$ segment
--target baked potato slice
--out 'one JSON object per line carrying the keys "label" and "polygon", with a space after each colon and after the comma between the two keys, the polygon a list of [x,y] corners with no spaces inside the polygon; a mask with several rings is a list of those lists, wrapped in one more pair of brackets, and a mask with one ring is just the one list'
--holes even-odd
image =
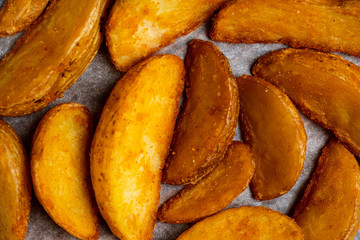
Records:
{"label": "baked potato slice", "polygon": [[90,165],[89,152],[92,128],[92,118],[87,108],[83,105],[75,103],[61,104],[47,112],[40,122],[33,137],[33,142],[31,154],[31,172],[34,191],[39,201],[46,211],[57,224],[74,236],[81,239],[99,239],[99,230],[98,226],[99,222],[97,208],[91,184],[90,175]]}
{"label": "baked potato slice", "polygon": [[112,60],[118,70],[126,72],[132,66],[144,59],[152,55],[162,48],[170,44],[177,38],[187,34],[194,30],[204,22],[216,10],[227,0],[116,0],[111,10],[106,26],[106,40]]}
{"label": "baked potato slice", "polygon": [[252,154],[249,147],[245,144],[234,141],[229,147],[224,159],[206,176],[193,185],[188,185],[177,194],[166,202],[158,211],[158,217],[161,221],[169,223],[184,223],[193,222],[213,214],[223,209],[229,204],[241,193],[247,188],[253,175],[255,166],[253,160]]}
{"label": "baked potato slice", "polygon": [[0,188],[1,192],[0,197],[0,239],[15,240],[25,239],[26,235],[31,205],[31,186],[27,155],[20,139],[10,125],[0,119]]}
{"label": "baked potato slice", "polygon": [[305,193],[300,202],[296,207],[293,217],[300,227],[301,227],[306,239],[312,240],[335,239],[347,240],[354,239],[360,225],[360,171],[358,163],[353,155],[340,143],[336,140],[332,139],[324,149],[322,155],[319,159],[318,165],[315,172],[312,177],[310,182],[305,191]]}
{"label": "baked potato slice", "polygon": [[303,240],[304,236],[301,230],[294,220],[279,212],[263,207],[241,207],[226,210],[203,220],[193,226],[178,237],[177,240],[226,240],[236,240],[240,239],[255,240]]}
{"label": "baked potato slice", "polygon": [[113,233],[118,237],[125,240],[152,239],[152,234],[156,218],[160,195],[162,169],[169,150],[179,106],[180,98],[184,86],[185,70],[183,62],[179,57],[172,55],[158,55],[148,59],[129,70],[116,85],[112,91],[104,107],[91,147],[91,176],[96,198],[100,211]]}
{"label": "baked potato slice", "polygon": [[236,43],[283,43],[296,48],[308,48],[317,49],[323,51],[339,51],[356,56],[360,56],[360,35],[358,31],[360,27],[360,2],[356,0],[305,0],[301,1],[297,0],[235,0],[229,2],[214,18],[210,36],[212,40]]}
{"label": "baked potato slice", "polygon": [[171,147],[171,151],[168,157],[163,173],[163,182],[169,184],[185,184],[194,183],[210,172],[224,156],[228,147],[231,143],[234,136],[238,118],[239,107],[238,90],[237,85],[232,73],[227,59],[213,43],[200,40],[193,40],[189,45],[188,51],[186,56],[185,65],[187,70],[186,91],[186,100],[185,105],[177,121],[174,136]]}
{"label": "baked potato slice", "polygon": [[328,53],[324,53],[306,49],[283,49],[278,51],[272,52],[260,58],[251,70],[253,74],[260,77],[273,84],[286,93],[289,97],[306,115],[326,128],[331,129],[339,139],[349,147],[351,151],[360,156],[360,67],[346,60],[339,56]]}

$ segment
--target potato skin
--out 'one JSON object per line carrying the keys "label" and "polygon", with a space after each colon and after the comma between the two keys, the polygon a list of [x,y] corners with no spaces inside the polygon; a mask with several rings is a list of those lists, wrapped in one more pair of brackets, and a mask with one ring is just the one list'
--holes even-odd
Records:
{"label": "potato skin", "polygon": [[185,72],[184,63],[179,57],[172,55],[157,55],[142,62],[131,69],[118,81],[111,93],[104,107],[91,147],[91,175],[97,203],[102,215],[115,235],[123,240],[151,239],[160,197],[161,175],[164,163],[169,151],[177,114],[179,110],[179,103],[184,84]]}
{"label": "potato skin", "polygon": [[213,43],[200,40],[193,40],[189,45],[185,61],[185,65],[187,70],[186,88],[186,101],[176,124],[174,136],[171,147],[171,152],[168,157],[163,173],[163,182],[169,184],[185,184],[194,183],[210,172],[219,162],[224,156],[229,145],[230,145],[235,134],[235,129],[237,124],[239,111],[238,87],[232,73],[227,59]]}
{"label": "potato skin", "polygon": [[132,66],[155,53],[162,48],[172,43],[177,38],[190,33],[203,23],[210,15],[222,5],[227,0],[117,0],[111,10],[109,18],[106,25],[106,40],[112,60],[118,70],[125,72]]}
{"label": "potato skin", "polygon": [[310,182],[306,189],[305,193],[300,202],[296,207],[293,217],[298,224],[302,229],[306,239],[317,240],[327,239],[346,240],[354,239],[360,225],[360,171],[358,163],[353,155],[340,143],[333,138],[324,149],[322,155],[319,159],[318,165],[316,170],[312,177]]}
{"label": "potato skin", "polygon": [[0,184],[1,188],[0,203],[0,239],[13,240],[25,239],[31,206],[31,187],[28,163],[26,152],[20,139],[10,125],[0,119]]}

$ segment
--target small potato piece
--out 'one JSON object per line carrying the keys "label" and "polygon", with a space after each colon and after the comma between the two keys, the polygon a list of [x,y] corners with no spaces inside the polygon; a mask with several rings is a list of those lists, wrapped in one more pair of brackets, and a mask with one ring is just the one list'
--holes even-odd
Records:
{"label": "small potato piece", "polygon": [[300,202],[296,207],[295,212],[293,217],[301,228],[307,240],[322,240],[326,239],[343,240],[347,240],[354,239],[360,225],[360,170],[357,162],[355,158],[343,145],[332,139],[328,145],[324,149],[322,155],[319,159],[318,165],[316,170],[312,177],[310,182],[306,189],[305,193]]}
{"label": "small potato piece", "polygon": [[176,56],[170,55],[156,55],[130,69],[116,85],[109,96],[100,119],[91,147],[91,175],[96,198],[100,211],[113,233],[122,240],[140,240],[152,239],[152,234],[155,223],[160,196],[161,176],[163,166],[169,151],[176,119],[179,109],[180,96],[183,90],[185,74],[185,68],[182,60]]}
{"label": "small potato piece", "polygon": [[74,236],[81,239],[99,239],[99,234],[97,209],[91,185],[89,162],[89,150],[91,138],[92,124],[92,118],[87,108],[81,104],[71,103],[59,105],[51,110],[41,119],[34,136],[31,157],[31,172],[34,191],[39,201],[47,212],[57,224]]}
{"label": "small potato piece", "polygon": [[349,147],[351,151],[360,156],[360,67],[336,55],[304,49],[283,49],[278,51],[270,53],[260,58],[251,70],[253,74],[260,77],[273,84],[286,93],[293,102],[307,115],[313,120],[319,123],[326,128],[331,129],[339,139]]}
{"label": "small potato piece", "polygon": [[185,62],[187,73],[187,80],[186,103],[177,121],[176,127],[170,153],[168,157],[163,173],[163,182],[170,184],[185,184],[194,183],[210,172],[224,156],[228,147],[231,143],[234,136],[238,119],[239,105],[237,85],[232,73],[227,59],[213,43],[199,40],[194,40],[190,43]]}
{"label": "small potato piece", "polygon": [[358,29],[360,29],[360,1],[356,0],[264,0],[235,0],[230,2],[215,16],[210,36],[212,40],[236,43],[284,43],[290,46],[298,48],[311,48],[323,51],[339,51],[356,56],[360,56],[360,35]]}
{"label": "small potato piece", "polygon": [[22,143],[20,139],[10,125],[0,119],[0,202],[0,239],[15,240],[25,239],[31,206],[31,187],[27,156]]}
{"label": "small potato piece", "polygon": [[304,237],[299,226],[295,222],[294,220],[279,212],[263,207],[241,207],[227,210],[205,219],[196,224],[177,238],[177,240],[237,240],[241,239],[252,240],[303,240]]}
{"label": "small potato piece", "polygon": [[109,19],[106,25],[106,40],[112,60],[118,70],[122,71],[126,71],[132,66],[144,59],[152,55],[162,48],[172,43],[175,39],[191,32],[203,23],[216,10],[227,0],[117,0],[111,10]]}
{"label": "small potato piece", "polygon": [[223,209],[229,204],[241,193],[247,188],[254,172],[255,167],[249,147],[247,145],[240,142],[233,142],[230,146],[223,160],[206,176],[194,185],[188,185],[179,193],[166,202],[158,211],[158,217],[161,221],[169,223],[184,223],[193,222],[213,214]]}
{"label": "small potato piece", "polygon": [[281,196],[290,190],[296,182],[302,171],[305,159],[307,138],[302,120],[296,108],[287,96],[278,89],[260,78],[245,75],[237,79],[239,85],[241,130],[245,141],[250,144],[255,160],[255,172],[252,180],[251,185],[255,198],[259,200],[269,200]]}

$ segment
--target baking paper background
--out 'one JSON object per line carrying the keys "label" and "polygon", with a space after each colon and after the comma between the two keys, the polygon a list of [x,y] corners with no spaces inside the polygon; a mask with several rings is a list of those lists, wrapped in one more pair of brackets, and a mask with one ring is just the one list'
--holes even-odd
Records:
{"label": "baking paper background", "polygon": [[[24,142],[26,148],[29,154],[31,139],[34,131],[42,116],[50,109],[61,103],[75,102],[87,105],[94,118],[95,125],[98,121],[103,107],[108,95],[116,82],[120,79],[123,73],[117,71],[111,61],[104,41],[98,53],[84,73],[71,88],[66,91],[63,96],[40,111],[23,117],[4,118],[17,132]],[[261,202],[253,199],[249,187],[230,204],[228,208],[243,206],[265,206],[291,216],[294,207],[301,196],[309,180],[311,173],[314,169],[318,158],[331,133],[311,121],[306,116],[302,115],[308,139],[306,159],[303,171],[296,184],[289,193],[273,200]],[[250,68],[257,58],[273,50],[286,47],[285,45],[275,44],[231,44],[214,42],[229,60],[235,78],[243,74],[250,74]],[[39,203],[33,193],[32,206],[26,240],[76,239],[54,223]],[[207,22],[190,34],[178,39],[174,43],[163,49],[159,53],[176,55],[184,59],[188,43],[193,39],[197,38],[209,41],[207,34],[210,24]],[[167,224],[156,221],[153,240],[174,240],[193,224]],[[0,59],[8,52],[22,33],[10,37],[0,38]],[[173,186],[162,184],[160,205],[183,187]],[[102,218],[100,224],[100,240],[118,239],[111,232]],[[346,55],[340,55],[360,66],[360,59]],[[239,129],[237,127],[235,140],[241,140]],[[360,232],[357,233],[356,240],[360,240]],[[0,7],[5,1],[0,0]]]}

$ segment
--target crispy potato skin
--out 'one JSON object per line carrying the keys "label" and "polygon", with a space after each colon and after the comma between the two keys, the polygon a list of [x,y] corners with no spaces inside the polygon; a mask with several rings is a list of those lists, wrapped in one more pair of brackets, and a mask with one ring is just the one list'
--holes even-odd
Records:
{"label": "crispy potato skin", "polygon": [[267,54],[259,59],[252,69],[253,74],[262,78],[276,86],[286,93],[290,98],[306,115],[326,128],[330,129],[334,132],[338,139],[345,143],[354,153],[360,157],[360,67],[336,55],[304,49],[285,49]]}
{"label": "crispy potato skin", "polygon": [[106,40],[112,60],[118,70],[122,71],[126,71],[132,66],[144,59],[152,55],[162,48],[170,44],[177,38],[187,34],[194,30],[199,26],[216,10],[227,0],[116,0],[109,17],[106,27]]}
{"label": "crispy potato skin", "polygon": [[152,239],[152,234],[155,223],[160,194],[161,172],[170,146],[177,115],[180,98],[184,86],[185,70],[183,61],[175,55],[157,55],[137,65],[127,72],[118,82],[112,91],[106,103],[92,143],[91,152],[91,176],[97,202],[102,215],[115,235],[124,240]]}
{"label": "crispy potato skin", "polygon": [[224,156],[228,147],[231,143],[234,136],[238,118],[239,108],[238,89],[227,59],[213,43],[200,40],[194,40],[190,43],[186,57],[185,64],[187,70],[186,91],[186,100],[185,105],[177,121],[175,132],[171,147],[171,152],[168,157],[163,173],[163,177],[162,181],[168,184],[185,184],[194,183],[210,172],[219,162]]}
{"label": "crispy potato skin", "polygon": [[196,224],[177,238],[177,240],[215,240],[224,239],[231,240],[235,239],[258,240],[278,240],[282,239],[291,240],[303,240],[304,237],[299,226],[295,222],[294,220],[279,212],[263,207],[241,207],[226,210],[215,215],[207,218]]}
{"label": "crispy potato skin", "polygon": [[20,139],[10,125],[0,119],[0,186],[1,191],[0,200],[0,239],[13,240],[25,239],[31,206],[31,186],[27,155]]}
{"label": "crispy potato skin", "polygon": [[14,34],[24,30],[33,22],[38,18],[48,4],[49,0],[7,0],[4,5],[0,10],[0,37],[10,36]]}
{"label": "crispy potato skin", "polygon": [[339,51],[356,56],[360,56],[360,35],[358,30],[360,27],[360,2],[356,0],[279,0],[275,1],[271,0],[237,0],[229,2],[214,18],[210,36],[214,41],[222,41],[236,43],[283,43],[296,48],[311,48],[323,51]]}
{"label": "crispy potato skin", "polygon": [[306,239],[317,240],[330,239],[343,240],[354,239],[360,225],[359,219],[360,217],[360,171],[358,163],[353,155],[340,143],[333,139],[324,149],[322,155],[319,159],[318,165],[316,170],[312,177],[310,182],[306,189],[305,193],[300,202],[296,207],[295,212],[293,217],[298,224],[302,229]]}
{"label": "crispy potato skin", "polygon": [[296,108],[287,96],[277,88],[262,79],[252,76],[244,75],[237,79],[239,85],[241,130],[245,141],[250,144],[255,160],[255,172],[252,180],[251,185],[255,198],[259,200],[269,200],[281,196],[290,190],[296,182],[302,171],[305,159],[307,138],[302,120]]}
{"label": "crispy potato skin", "polygon": [[234,141],[229,147],[224,159],[206,176],[193,185],[188,185],[175,196],[168,200],[158,211],[158,217],[161,221],[169,223],[184,223],[193,222],[213,214],[223,209],[229,204],[241,193],[247,188],[254,173],[255,166],[250,148],[245,144]]}
{"label": "crispy potato skin", "polygon": [[99,239],[99,226],[98,212],[91,184],[90,175],[90,164],[88,155],[90,146],[92,126],[92,118],[89,111],[84,105],[73,103],[59,105],[50,110],[43,118],[40,122],[34,135],[31,156],[31,172],[34,191],[39,201],[47,212],[57,224],[76,237],[82,239]]}

